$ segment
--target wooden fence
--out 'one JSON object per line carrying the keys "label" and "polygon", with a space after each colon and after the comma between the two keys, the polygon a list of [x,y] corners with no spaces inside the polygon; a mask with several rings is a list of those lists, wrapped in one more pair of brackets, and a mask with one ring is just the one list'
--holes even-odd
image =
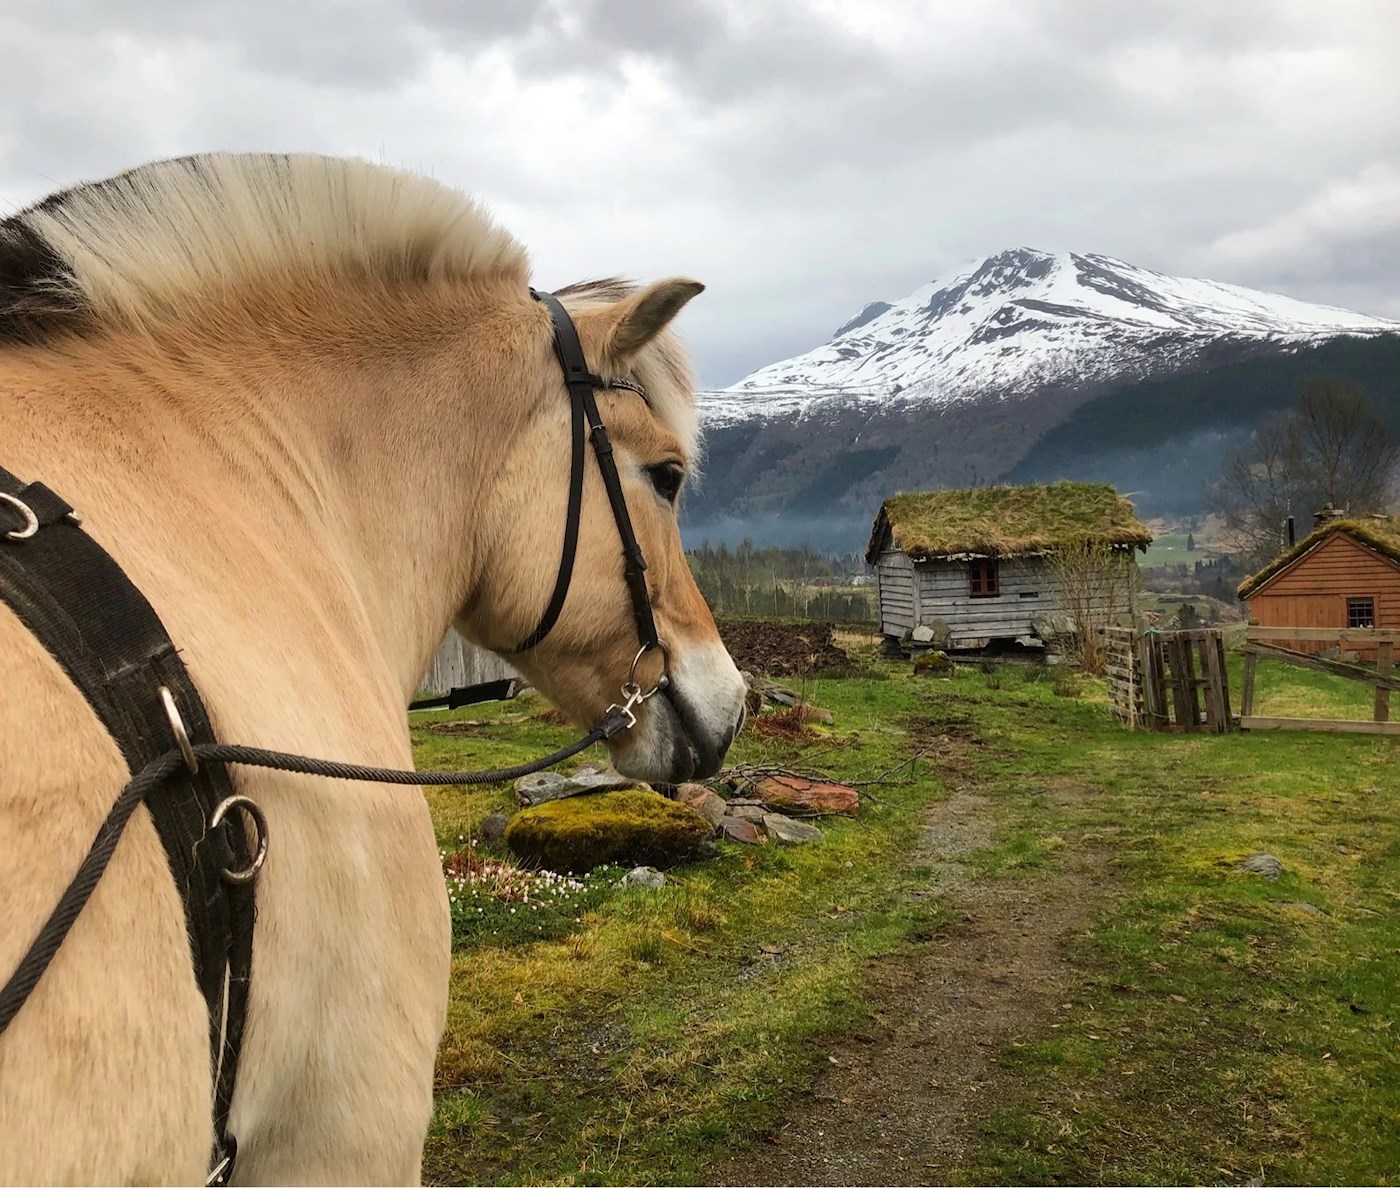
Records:
{"label": "wooden fence", "polygon": [[[1246,636],[1240,726],[1246,730],[1279,729],[1378,734],[1400,734],[1400,723],[1390,721],[1390,693],[1400,688],[1400,682],[1392,674],[1393,651],[1400,638],[1400,629],[1366,629],[1267,627],[1250,626]],[[1255,669],[1260,656],[1374,685],[1372,720],[1284,718],[1253,715]],[[1349,644],[1361,649],[1375,648],[1376,668],[1315,654],[1299,652],[1279,645],[1300,642],[1336,643],[1339,656]]]}
{"label": "wooden fence", "polygon": [[1202,629],[1170,632],[1139,631],[1129,628],[1103,628],[1110,696],[1114,714],[1134,728],[1141,727],[1152,730],[1225,733],[1233,729],[1223,637],[1219,629]]}

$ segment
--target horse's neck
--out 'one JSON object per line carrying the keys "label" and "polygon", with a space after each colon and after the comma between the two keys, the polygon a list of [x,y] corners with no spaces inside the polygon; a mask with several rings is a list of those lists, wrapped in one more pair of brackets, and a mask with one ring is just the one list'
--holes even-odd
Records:
{"label": "horse's neck", "polygon": [[[475,373],[468,321],[455,321],[456,341],[424,339],[421,319],[410,346],[397,351],[392,328],[413,318],[391,310],[374,342],[358,337],[341,351],[321,336],[303,351],[283,340],[277,351],[259,350],[254,337],[176,361],[151,346],[118,344],[92,353],[91,362],[44,384],[68,409],[55,439],[35,456],[35,477],[67,473],[89,507],[111,503],[112,539],[119,539],[133,516],[159,517],[144,496],[164,485],[171,500],[227,515],[252,544],[243,551],[270,554],[267,565],[250,556],[247,581],[333,582],[342,605],[352,605],[364,645],[375,649],[406,696],[410,694],[474,581],[473,508],[479,505],[511,426],[500,421],[509,411],[490,398],[501,376]],[[65,459],[64,435],[76,444],[77,456]],[[107,496],[136,488],[141,499]],[[227,525],[210,521],[204,529],[218,535]],[[82,426],[100,420],[97,434]]]}

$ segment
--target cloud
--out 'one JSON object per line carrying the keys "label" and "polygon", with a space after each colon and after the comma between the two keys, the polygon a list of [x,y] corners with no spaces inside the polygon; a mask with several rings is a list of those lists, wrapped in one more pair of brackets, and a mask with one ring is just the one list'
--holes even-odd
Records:
{"label": "cloud", "polygon": [[217,148],[320,151],[360,155],[427,172],[479,195],[528,245],[542,284],[606,274],[699,276],[709,289],[680,319],[706,383],[719,384],[820,342],[870,300],[896,298],[970,257],[1016,245],[1103,252],[1160,270],[1206,275],[1378,313],[1400,314],[1393,145],[1400,142],[1400,79],[1388,58],[1400,35],[1400,9],[1385,0],[1137,0],[988,0],[972,5],[953,0],[475,0],[252,0],[72,0],[0,10],[8,67],[0,82],[0,205],[18,206],[60,186],[154,157]]}

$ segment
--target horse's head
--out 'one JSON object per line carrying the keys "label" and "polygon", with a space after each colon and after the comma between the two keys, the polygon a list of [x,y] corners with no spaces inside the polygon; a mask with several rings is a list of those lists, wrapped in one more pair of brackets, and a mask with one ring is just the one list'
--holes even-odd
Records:
{"label": "horse's head", "polygon": [[613,281],[562,290],[589,369],[608,385],[592,390],[609,437],[629,519],[646,564],[645,587],[662,645],[637,658],[642,642],[625,573],[622,539],[596,457],[586,448],[576,553],[566,596],[556,622],[543,622],[565,551],[572,450],[571,403],[554,349],[551,315],[543,304],[533,304],[531,356],[537,367],[521,398],[533,402],[520,433],[504,445],[480,524],[479,582],[458,626],[469,639],[503,648],[518,640],[531,645],[507,657],[581,727],[595,723],[610,704],[623,702],[630,673],[640,691],[659,690],[636,706],[637,724],[608,743],[617,769],[633,777],[668,783],[714,774],[743,721],[745,687],[684,558],[676,516],[685,480],[696,463],[698,433],[693,383],[683,355],[667,326],[703,285],[674,278],[636,291]]}

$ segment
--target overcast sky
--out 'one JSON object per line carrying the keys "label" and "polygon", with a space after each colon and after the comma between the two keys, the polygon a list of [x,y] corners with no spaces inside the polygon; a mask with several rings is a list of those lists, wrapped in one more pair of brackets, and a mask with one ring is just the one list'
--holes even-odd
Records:
{"label": "overcast sky", "polygon": [[1221,279],[1400,319],[1400,3],[1389,0],[269,0],[10,0],[0,8],[0,209],[7,213],[59,187],[158,157],[207,150],[307,150],[359,156],[424,171],[478,195],[530,248],[538,281],[549,287],[596,275],[694,275],[710,287],[681,319],[705,385],[725,385],[759,366],[818,345],[869,300],[896,298],[973,258],[1013,246],[1106,253],[1161,271]]}

